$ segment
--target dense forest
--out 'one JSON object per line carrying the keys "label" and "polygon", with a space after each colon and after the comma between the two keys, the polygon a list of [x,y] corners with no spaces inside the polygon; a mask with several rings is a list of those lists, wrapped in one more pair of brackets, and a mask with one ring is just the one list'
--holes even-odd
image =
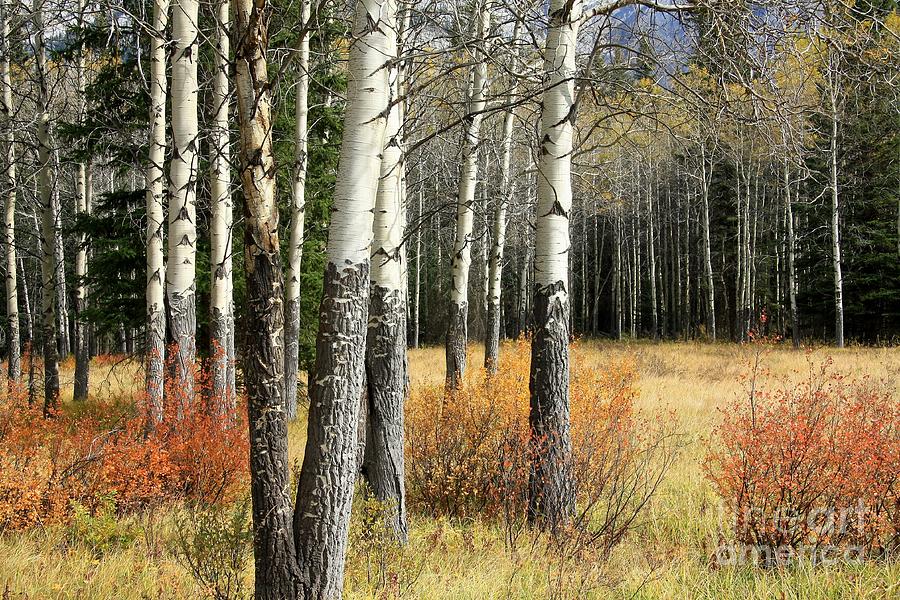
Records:
{"label": "dense forest", "polygon": [[[403,459],[403,407],[409,386],[407,348],[444,345],[447,401],[475,369],[496,374],[504,341],[526,337],[531,343],[528,521],[556,531],[577,513],[571,471],[569,342],[581,338],[750,342],[761,337],[798,348],[806,344],[891,346],[900,338],[900,14],[895,0],[697,0],[470,0],[463,2],[403,0],[3,0],[0,51],[5,216],[3,342],[9,381],[24,384],[49,418],[60,407],[60,363],[74,356],[73,398],[88,398],[93,356],[113,354],[135,357],[143,364],[146,431],[178,418],[202,395],[209,412],[226,414],[247,402],[257,598],[340,597],[355,477],[361,469],[376,498],[397,504],[389,519],[399,539],[407,536]],[[286,431],[308,401],[308,436],[292,502]],[[357,449],[359,413],[366,415],[364,452]],[[201,374],[208,391],[194,393]]]}

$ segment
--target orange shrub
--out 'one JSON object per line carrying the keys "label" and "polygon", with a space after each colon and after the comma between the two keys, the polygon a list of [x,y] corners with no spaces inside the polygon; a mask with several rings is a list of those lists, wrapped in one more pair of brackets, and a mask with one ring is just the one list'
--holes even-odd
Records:
{"label": "orange shrub", "polygon": [[[457,518],[485,515],[502,519],[506,526],[521,522],[526,512],[530,464],[529,391],[530,343],[525,339],[504,348],[498,373],[449,394],[439,386],[414,389],[406,405],[406,473],[410,509]],[[624,361],[593,372],[580,364],[577,345],[573,345],[570,394],[573,455],[571,468],[578,502],[578,518],[585,526],[595,517],[594,508],[611,509],[594,524],[605,528],[604,543],[614,544],[633,521],[636,514],[654,492],[672,456],[672,419],[661,419],[655,426],[634,409],[636,372],[633,362]]]}
{"label": "orange shrub", "polygon": [[737,542],[760,553],[768,562],[777,552],[805,550],[815,558],[823,549],[856,548],[856,555],[882,552],[896,542],[900,530],[900,404],[887,387],[865,378],[848,377],[831,371],[831,360],[827,360],[820,366],[812,367],[799,384],[760,390],[756,367],[748,380],[748,394],[723,410],[723,421],[714,434],[716,444],[706,457],[706,471],[719,496],[725,501]]}
{"label": "orange shrub", "polygon": [[118,512],[135,511],[176,498],[186,498],[209,503],[231,498],[247,476],[248,445],[246,428],[237,410],[221,414],[209,414],[204,409],[202,376],[196,402],[180,408],[178,417],[173,407],[168,409],[164,423],[151,432],[147,431],[141,399],[93,400],[45,419],[40,407],[28,405],[27,394],[15,393],[0,403],[0,529],[20,529],[70,520],[74,502],[92,511],[112,495]]}

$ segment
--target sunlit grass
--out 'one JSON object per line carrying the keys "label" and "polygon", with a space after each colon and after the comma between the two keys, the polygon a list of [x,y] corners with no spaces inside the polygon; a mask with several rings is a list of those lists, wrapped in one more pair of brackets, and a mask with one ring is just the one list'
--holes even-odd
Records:
{"label": "sunlit grass", "polygon": [[[755,349],[731,344],[612,342],[583,341],[573,357],[597,370],[623,355],[633,359],[639,374],[640,404],[647,411],[674,410],[685,436],[685,448],[647,512],[645,524],[621,545],[605,563],[588,560],[565,563],[549,559],[544,545],[525,536],[513,551],[505,545],[503,531],[495,524],[480,522],[457,523],[413,515],[409,548],[393,556],[387,570],[396,572],[397,585],[381,590],[377,564],[370,548],[351,546],[346,583],[347,598],[393,597],[400,590],[403,597],[427,599],[536,598],[699,598],[744,600],[770,598],[900,598],[900,565],[896,561],[811,567],[807,565],[768,571],[746,567],[717,567],[712,559],[719,535],[721,518],[717,501],[702,474],[701,462],[720,408],[742,390],[738,376],[748,368]],[[0,598],[20,599],[67,598],[113,599],[196,598],[200,592],[172,554],[177,506],[132,518],[142,532],[131,543],[99,557],[86,548],[68,542],[64,528],[56,527],[0,536]],[[825,347],[802,353],[781,347],[767,351],[763,361],[771,378],[787,381],[832,355],[836,371],[881,378],[896,386],[900,380],[900,349],[849,348],[838,352]],[[92,372],[91,388],[93,396],[113,398],[130,390],[140,378],[139,365],[133,362],[98,365]],[[443,348],[412,350],[410,360],[412,387],[443,382]],[[306,437],[305,410],[289,430],[290,461],[300,464]],[[71,365],[62,372],[64,402],[71,402]],[[473,378],[482,359],[481,348],[472,347],[469,360]]]}

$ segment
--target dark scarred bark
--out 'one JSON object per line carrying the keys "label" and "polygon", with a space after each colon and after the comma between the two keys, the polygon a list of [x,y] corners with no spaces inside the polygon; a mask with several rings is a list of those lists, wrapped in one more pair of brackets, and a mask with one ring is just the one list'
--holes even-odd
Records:
{"label": "dark scarred bark", "polygon": [[295,299],[287,299],[285,306],[285,371],[286,375],[285,384],[285,406],[287,417],[291,422],[297,418],[297,401],[298,383],[297,378],[299,358],[298,354],[300,321],[299,310],[299,302]]}
{"label": "dark scarred bark", "polygon": [[400,290],[392,290],[379,286],[371,286],[369,323],[366,347],[367,412],[366,427],[366,446],[362,472],[375,498],[387,505],[389,522],[398,539],[405,543],[408,532],[405,499],[403,412],[407,389],[406,318],[404,300]]}
{"label": "dark scarred bark", "polygon": [[490,374],[496,374],[499,361],[499,346],[501,331],[501,304],[489,301],[488,305],[486,334],[485,343],[485,355],[484,366]]}
{"label": "dark scarred bark", "polygon": [[323,298],[320,308],[320,323],[316,346],[316,360],[309,386],[310,400],[308,435],[294,515],[294,533],[306,597],[317,599],[339,598],[342,589],[348,530],[357,468],[357,429],[360,399],[364,386],[364,364],[369,295],[369,263],[338,267],[332,263],[327,264],[323,284]]}
{"label": "dark scarred bark", "polygon": [[534,290],[534,331],[532,345],[532,364],[530,380],[530,415],[532,466],[530,474],[528,515],[529,521],[553,530],[568,521],[574,514],[574,492],[571,474],[571,446],[569,392],[569,306],[564,281]]}
{"label": "dark scarred bark", "polygon": [[451,389],[455,389],[461,386],[466,367],[467,349],[466,345],[468,337],[467,332],[468,302],[457,304],[451,300],[449,310],[448,329],[446,343],[446,386]]}
{"label": "dark scarred bark", "polygon": [[235,0],[234,21],[236,87],[241,138],[240,163],[244,202],[245,257],[244,264],[247,290],[244,357],[244,371],[250,435],[250,462],[255,571],[255,599],[260,600],[292,600],[300,597],[300,575],[292,530],[293,522],[289,480],[286,418],[283,405],[283,277],[278,234],[278,209],[275,200],[275,172],[271,136],[271,113],[266,58],[268,4],[249,0]]}

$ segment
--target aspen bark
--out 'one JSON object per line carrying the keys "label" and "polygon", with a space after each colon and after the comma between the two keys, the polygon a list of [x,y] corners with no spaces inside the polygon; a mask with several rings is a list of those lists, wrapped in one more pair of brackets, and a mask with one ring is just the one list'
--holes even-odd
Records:
{"label": "aspen bark", "polygon": [[1,9],[0,38],[0,85],[4,88],[0,92],[0,108],[4,131],[4,150],[6,161],[5,175],[7,190],[5,205],[5,214],[6,302],[6,309],[8,329],[8,382],[11,390],[21,379],[21,357],[17,275],[17,256],[15,234],[15,217],[17,193],[15,131],[15,127],[12,121],[13,115],[12,90],[10,62],[10,21],[14,8],[13,0],[4,0]]}
{"label": "aspen bark", "polygon": [[163,421],[164,380],[166,353],[165,275],[164,252],[164,211],[165,191],[164,166],[166,150],[166,29],[168,21],[169,0],[153,0],[153,25],[150,38],[150,110],[149,159],[145,177],[147,186],[146,195],[147,226],[146,233],[146,301],[147,321],[146,344],[146,382],[148,425],[151,427]]}
{"label": "aspen bark", "polygon": [[210,177],[211,205],[210,226],[211,248],[210,326],[211,386],[211,410],[224,413],[235,407],[235,382],[230,378],[234,372],[231,366],[234,361],[232,339],[234,327],[232,247],[233,209],[230,188],[231,184],[229,130],[229,109],[230,97],[228,76],[230,47],[229,38],[230,23],[229,0],[220,0],[216,6],[214,63],[215,67],[212,90],[213,116],[210,137],[210,155],[211,172]]}
{"label": "aspen bark", "polygon": [[59,406],[59,375],[57,342],[58,338],[56,309],[57,257],[57,224],[54,199],[54,189],[55,176],[52,155],[52,138],[49,108],[48,72],[44,37],[43,0],[34,7],[33,17],[35,29],[35,55],[39,90],[38,95],[37,135],[39,170],[38,176],[39,194],[42,216],[41,228],[42,278],[42,310],[44,377],[44,414],[50,416]]}
{"label": "aspen bark", "polygon": [[[489,260],[488,295],[484,366],[489,373],[496,373],[499,361],[499,348],[501,325],[501,309],[502,275],[506,237],[506,219],[507,207],[512,198],[514,190],[510,173],[513,147],[512,140],[515,117],[514,108],[509,108],[504,115],[503,130],[503,150],[501,162],[501,177],[500,194],[493,217],[492,246]],[[514,101],[519,88],[514,82],[508,94],[510,104]],[[517,20],[512,35],[513,44],[518,43],[520,24]]]}
{"label": "aspen bark", "polygon": [[386,505],[388,524],[401,542],[405,542],[408,534],[404,480],[403,413],[407,387],[406,318],[404,291],[404,257],[402,245],[405,231],[405,213],[403,207],[404,170],[402,128],[402,106],[399,97],[401,71],[396,64],[391,69],[391,106],[388,114],[374,217],[374,240],[371,257],[369,312],[366,346],[366,441],[362,472],[375,498]]}
{"label": "aspen bark", "polygon": [[829,64],[829,73],[830,119],[831,123],[830,138],[830,164],[829,183],[831,198],[831,225],[832,263],[834,287],[835,327],[835,345],[839,348],[844,348],[844,325],[842,265],[840,223],[840,204],[838,174],[838,146],[839,124],[837,85],[836,81],[837,76],[833,71],[833,66]]}
{"label": "aspen bark", "polygon": [[796,256],[796,246],[790,176],[789,166],[785,162],[784,173],[784,184],[787,239],[787,282],[790,307],[791,329],[792,341],[794,348],[800,348],[799,315],[797,301],[797,285],[795,260]]}
{"label": "aspen bark", "polygon": [[169,324],[175,352],[173,359],[175,377],[188,402],[193,400],[194,373],[196,350],[196,190],[198,170],[198,91],[197,64],[199,47],[197,22],[199,2],[195,0],[175,0],[173,4],[172,31],[174,46],[172,59],[171,112],[173,151],[170,161],[170,191],[168,217],[169,231],[166,282],[169,305]]}
{"label": "aspen bark", "polygon": [[347,102],[344,131],[327,250],[314,375],[310,382],[310,407],[308,433],[294,516],[295,543],[306,598],[319,599],[339,598],[342,590],[351,505],[357,473],[357,432],[360,399],[364,387],[365,343],[368,325],[370,256],[373,234],[373,215],[380,176],[386,124],[391,99],[389,73],[392,59],[396,56],[396,5],[394,0],[357,0],[349,53]]}
{"label": "aspen bark", "polygon": [[581,0],[552,0],[549,13],[550,23],[545,52],[545,89],[542,106],[535,248],[534,329],[530,381],[531,402],[529,418],[533,459],[529,479],[528,519],[554,529],[572,518],[575,508],[571,477],[571,445],[569,395],[569,316],[568,261],[570,249],[569,216],[572,204],[571,159],[573,144],[573,120],[577,38],[582,9]]}
{"label": "aspen bark", "polygon": [[[463,143],[462,160],[457,202],[456,230],[451,261],[451,283],[448,325],[446,340],[446,383],[449,388],[456,388],[461,385],[465,374],[468,337],[468,293],[473,235],[475,191],[478,179],[478,149],[480,141],[480,132],[488,83],[486,57],[482,48],[476,50],[477,56],[472,71],[472,82],[465,122],[465,138]],[[491,17],[485,1],[478,4],[476,32],[476,43],[482,44]]]}
{"label": "aspen bark", "polygon": [[707,324],[711,341],[716,341],[717,336],[716,327],[715,300],[715,291],[712,266],[711,251],[709,193],[711,169],[707,169],[705,146],[701,146],[701,185],[703,220],[702,227],[703,237],[704,269],[706,284]]}
{"label": "aspen bark", "polygon": [[307,168],[308,106],[310,56],[309,25],[311,14],[311,0],[301,0],[301,38],[299,44],[298,69],[295,105],[295,147],[292,192],[291,218],[288,248],[288,267],[286,276],[285,325],[285,404],[289,420],[295,420],[297,413],[297,391],[298,385],[300,316],[299,312],[300,292],[300,281],[305,224],[305,193]]}
{"label": "aspen bark", "polygon": [[301,598],[301,577],[294,540],[287,443],[287,423],[283,400],[283,278],[278,231],[278,210],[275,195],[275,167],[272,146],[272,114],[266,55],[268,44],[267,24],[271,8],[265,1],[233,0],[235,81],[240,133],[240,175],[244,197],[244,268],[247,285],[247,314],[244,353],[244,370],[250,438],[250,462],[255,574],[255,599],[260,600],[279,600]]}
{"label": "aspen bark", "polygon": [[[88,342],[88,324],[82,316],[87,307],[87,287],[84,281],[88,270],[88,257],[87,236],[80,234],[78,240],[75,261],[76,288],[75,293],[75,325],[74,330],[75,352],[75,366],[73,396],[73,400],[84,400],[88,397],[90,356]],[[92,178],[88,175],[91,168],[89,163],[79,162],[77,166],[76,181],[76,213],[90,214],[92,188]],[[79,49],[76,66],[77,88],[77,97],[79,113],[79,122],[83,122],[86,105],[84,98],[85,82],[85,68],[84,51]],[[83,0],[79,0],[78,11],[79,24],[83,24],[85,5]]]}

